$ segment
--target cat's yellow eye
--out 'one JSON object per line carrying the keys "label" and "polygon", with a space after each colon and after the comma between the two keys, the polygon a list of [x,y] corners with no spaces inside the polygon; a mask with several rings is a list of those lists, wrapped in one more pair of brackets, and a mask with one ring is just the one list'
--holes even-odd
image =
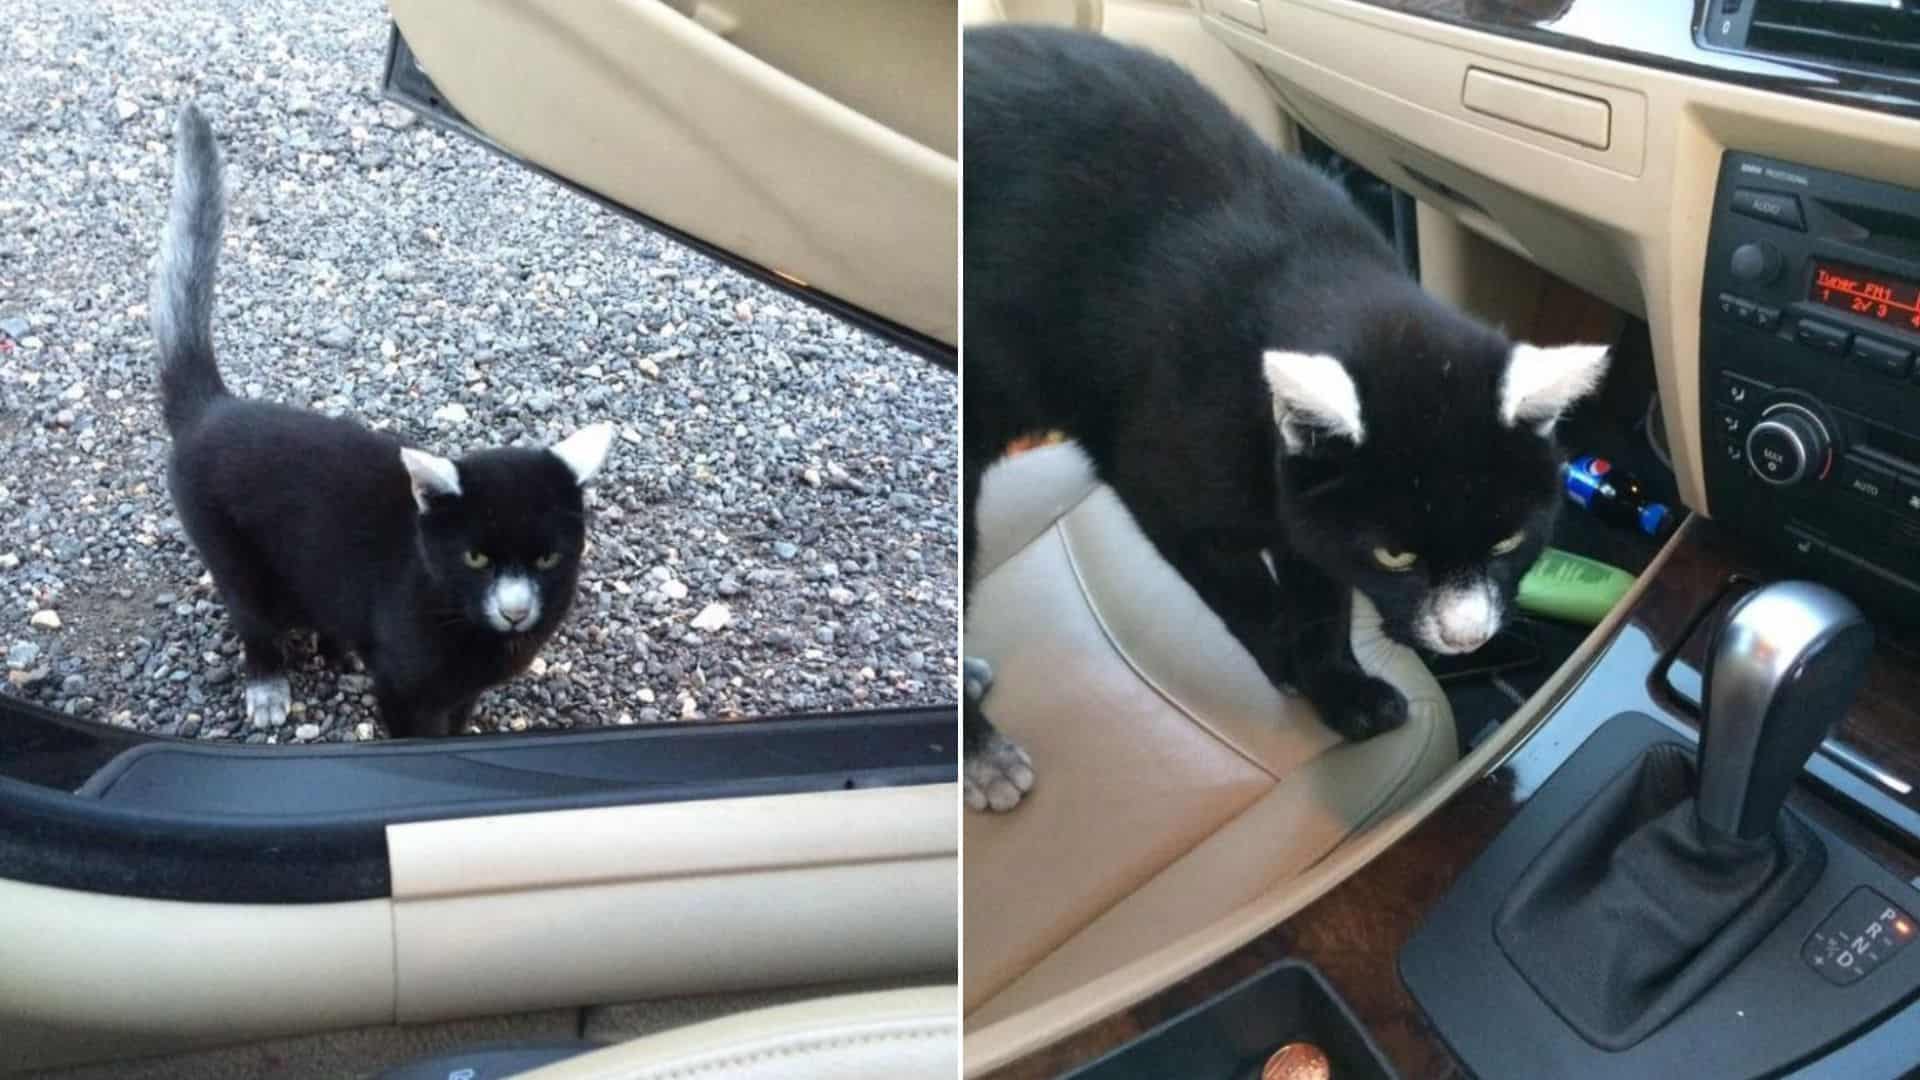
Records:
{"label": "cat's yellow eye", "polygon": [[490,563],[490,559],[486,554],[476,551],[470,550],[464,553],[464,560],[467,566],[476,570],[486,568]]}
{"label": "cat's yellow eye", "polygon": [[1516,532],[1494,545],[1491,550],[1493,556],[1503,556],[1511,553],[1519,548],[1527,538],[1527,533],[1523,530]]}
{"label": "cat's yellow eye", "polygon": [[535,563],[536,568],[543,571],[552,569],[558,565],[561,560],[561,555],[557,552],[552,552],[538,558]]}
{"label": "cat's yellow eye", "polygon": [[1411,552],[1393,552],[1383,547],[1375,547],[1372,552],[1375,562],[1384,569],[1397,573],[1409,571],[1418,560],[1418,554]]}

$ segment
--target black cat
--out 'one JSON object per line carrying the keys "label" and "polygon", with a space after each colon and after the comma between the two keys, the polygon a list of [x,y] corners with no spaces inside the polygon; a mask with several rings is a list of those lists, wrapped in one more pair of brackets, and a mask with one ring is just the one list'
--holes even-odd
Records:
{"label": "black cat", "polygon": [[[1075,438],[1156,546],[1280,686],[1297,688],[1336,732],[1358,741],[1403,723],[1407,704],[1393,687],[1360,671],[1348,641],[1352,589],[1369,596],[1393,639],[1443,654],[1475,650],[1500,627],[1520,576],[1541,550],[1557,508],[1555,420],[1603,379],[1608,350],[1595,346],[1540,348],[1517,343],[1427,294],[1404,272],[1387,243],[1330,179],[1267,146],[1213,95],[1174,63],[1093,35],[1030,26],[968,30],[964,46],[964,508],[970,582],[979,476],[1016,437],[1054,428]],[[970,667],[966,713],[967,797],[972,806],[1009,809],[1034,781],[1030,761],[979,713],[986,674]]]}
{"label": "black cat", "polygon": [[362,656],[372,675],[382,718],[395,736],[447,735],[460,729],[481,691],[525,669],[572,604],[587,514],[580,488],[600,469],[611,445],[612,426],[594,424],[549,449],[509,448],[482,451],[454,461],[408,446],[351,421],[230,395],[215,365],[211,339],[211,310],[224,211],[222,163],[212,130],[191,104],[177,124],[173,194],[151,299],[164,418],[173,440],[169,490],[184,528],[208,566],[245,650],[247,717],[260,728],[280,725],[291,705],[280,636],[294,627],[313,629],[335,661],[351,650]]}

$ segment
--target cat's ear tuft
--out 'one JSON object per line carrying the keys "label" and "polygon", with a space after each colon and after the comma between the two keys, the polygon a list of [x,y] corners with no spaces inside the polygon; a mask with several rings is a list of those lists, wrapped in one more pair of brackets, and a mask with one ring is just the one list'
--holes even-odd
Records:
{"label": "cat's ear tuft", "polygon": [[1272,395],[1274,416],[1289,455],[1307,451],[1317,437],[1343,438],[1358,446],[1365,438],[1356,386],[1343,365],[1334,356],[1272,350],[1263,353],[1263,370]]}
{"label": "cat's ear tuft", "polygon": [[601,422],[584,428],[551,447],[551,452],[562,461],[573,474],[578,485],[584,486],[602,467],[610,450],[615,429],[611,423]]}
{"label": "cat's ear tuft", "polygon": [[401,460],[410,478],[412,492],[421,513],[428,511],[430,501],[435,498],[459,497],[462,493],[458,469],[452,461],[427,452],[404,446],[400,451]]}
{"label": "cat's ear tuft", "polygon": [[1499,388],[1500,420],[1508,427],[1528,425],[1545,438],[1567,409],[1599,387],[1609,365],[1609,347],[1602,345],[1569,345],[1546,347],[1515,343]]}

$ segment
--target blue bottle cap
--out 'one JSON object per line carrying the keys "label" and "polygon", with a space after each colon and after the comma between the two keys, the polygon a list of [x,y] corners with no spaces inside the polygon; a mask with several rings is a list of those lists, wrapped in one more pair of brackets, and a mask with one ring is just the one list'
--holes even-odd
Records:
{"label": "blue bottle cap", "polygon": [[1644,533],[1650,536],[1658,536],[1662,527],[1669,515],[1669,511],[1666,506],[1656,503],[1649,503],[1643,509],[1639,517],[1639,526]]}

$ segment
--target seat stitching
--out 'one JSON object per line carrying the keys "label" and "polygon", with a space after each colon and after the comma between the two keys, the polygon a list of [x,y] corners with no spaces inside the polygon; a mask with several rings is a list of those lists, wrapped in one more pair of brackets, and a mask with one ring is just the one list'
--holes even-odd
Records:
{"label": "seat stitching", "polygon": [[951,1023],[941,1022],[935,1025],[901,1031],[829,1036],[797,1036],[785,1044],[746,1052],[714,1050],[703,1053],[726,1055],[701,1061],[665,1066],[666,1071],[652,1069],[639,1073],[639,1077],[661,1080],[710,1074],[720,1069],[731,1069],[782,1058],[787,1058],[886,1042],[923,1041],[948,1037],[952,1032]]}
{"label": "seat stitching", "polygon": [[1071,571],[1083,600],[1103,635],[1130,670],[1171,707],[1186,717],[1197,727],[1239,756],[1259,772],[1278,782],[1280,775],[1259,760],[1179,700],[1144,669],[1121,642],[1099,606],[1075,553],[1073,542],[1065,527],[1064,516],[1052,527],[1058,534]]}
{"label": "seat stitching", "polygon": [[1049,523],[1040,528],[1025,542],[1005,555],[1001,560],[979,574],[980,579],[991,576],[1045,539],[1049,533],[1057,529],[1060,521],[1074,513],[1089,499],[1104,486],[1096,478],[1090,478],[1084,491],[1055,514]]}

